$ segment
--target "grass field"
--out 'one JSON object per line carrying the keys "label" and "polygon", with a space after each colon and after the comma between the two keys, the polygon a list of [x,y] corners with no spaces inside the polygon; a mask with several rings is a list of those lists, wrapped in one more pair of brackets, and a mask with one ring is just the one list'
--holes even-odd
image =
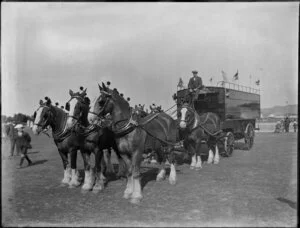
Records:
{"label": "grass field", "polygon": [[[238,142],[232,158],[221,158],[219,165],[212,165],[204,164],[202,169],[198,172],[189,169],[189,164],[177,165],[178,177],[178,183],[174,186],[170,185],[167,180],[160,182],[155,182],[157,168],[148,165],[142,168],[143,199],[140,205],[133,205],[121,197],[126,185],[125,180],[111,179],[104,191],[97,194],[90,192],[82,192],[80,188],[69,188],[60,184],[63,174],[62,163],[53,141],[45,135],[37,136],[32,136],[33,149],[28,152],[35,165],[21,169],[16,169],[20,158],[7,159],[9,142],[2,142],[2,226],[9,226],[170,226],[292,226],[296,226],[297,216],[297,134],[293,133],[282,134],[264,133],[256,133],[255,143],[250,151],[239,149],[242,142]],[[78,169],[83,170],[82,158],[78,155]]]}

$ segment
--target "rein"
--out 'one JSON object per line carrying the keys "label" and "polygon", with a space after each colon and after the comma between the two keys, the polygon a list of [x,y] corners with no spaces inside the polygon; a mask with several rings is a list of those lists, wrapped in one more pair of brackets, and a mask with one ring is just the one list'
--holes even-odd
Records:
{"label": "rein", "polygon": [[[216,135],[222,132],[222,130],[220,130],[214,133],[212,133],[205,127],[204,126],[204,125],[206,122],[208,118],[208,114],[203,122],[199,122],[197,126],[191,129],[191,133],[200,128],[201,128],[207,133],[211,136],[216,137]],[[188,106],[184,107],[186,108],[191,111],[192,111],[195,117],[194,120],[194,124],[196,120],[196,116],[200,117],[199,116],[199,115],[195,110],[195,109]],[[219,137],[218,138],[218,139],[223,138],[223,136]]]}

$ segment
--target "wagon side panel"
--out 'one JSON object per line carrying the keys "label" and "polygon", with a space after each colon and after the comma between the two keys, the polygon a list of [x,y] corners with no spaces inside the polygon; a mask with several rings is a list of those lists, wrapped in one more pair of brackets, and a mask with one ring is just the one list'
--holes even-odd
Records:
{"label": "wagon side panel", "polygon": [[253,119],[260,118],[260,96],[259,94],[249,93],[247,92],[230,89],[226,89],[225,96],[225,119]]}

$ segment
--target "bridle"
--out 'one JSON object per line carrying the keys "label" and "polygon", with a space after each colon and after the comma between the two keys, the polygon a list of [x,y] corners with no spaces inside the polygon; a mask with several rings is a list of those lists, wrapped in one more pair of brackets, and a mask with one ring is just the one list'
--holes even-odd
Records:
{"label": "bridle", "polygon": [[[77,101],[85,105],[88,105],[88,103],[84,101],[82,97],[77,95],[73,96],[71,96],[71,97],[66,103],[66,110],[69,111],[67,107],[69,107],[69,102],[74,99],[77,99]],[[77,124],[80,119],[80,118],[82,114],[82,113],[81,111],[79,117],[72,115],[71,116],[68,112],[67,117],[70,118],[68,117],[75,119],[76,121],[75,125],[76,124]]]}
{"label": "bridle", "polygon": [[39,123],[36,123],[32,124],[42,128],[42,130],[46,128],[46,126],[48,126],[49,125],[50,117],[52,117],[52,115],[51,108],[49,106],[45,105],[40,105],[40,107],[35,111],[34,118],[36,118],[36,111],[40,108],[47,108],[48,110],[46,112],[48,118],[42,118],[45,119],[41,124],[40,121],[41,121],[40,119]]}
{"label": "bridle", "polygon": [[194,119],[195,121],[196,114],[197,114],[194,108],[189,106],[189,105],[184,104],[184,105],[181,106],[180,111],[184,108],[188,109],[187,110],[187,112],[191,112],[192,113],[194,118],[192,118],[188,120],[186,120],[186,118],[182,120],[183,119],[179,119],[179,122],[181,122],[181,121],[186,123],[187,126],[189,126]]}
{"label": "bridle", "polygon": [[102,91],[100,92],[106,95],[105,97],[106,99],[103,105],[100,109],[98,113],[91,111],[88,112],[90,113],[97,116],[99,118],[100,118],[102,114],[109,102],[111,97],[111,94],[105,91]]}

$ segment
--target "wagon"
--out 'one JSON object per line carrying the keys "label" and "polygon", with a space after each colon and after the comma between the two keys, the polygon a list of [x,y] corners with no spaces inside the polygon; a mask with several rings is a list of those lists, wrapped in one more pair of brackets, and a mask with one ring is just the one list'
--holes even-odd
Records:
{"label": "wagon", "polygon": [[[221,129],[224,136],[223,138],[222,149],[221,153],[225,156],[231,156],[233,152],[235,140],[244,139],[246,149],[250,150],[253,146],[255,133],[256,119],[260,118],[260,90],[227,82],[221,81],[215,86],[207,86],[206,90],[202,91],[194,102],[194,107],[198,114],[210,112],[216,113],[220,117],[221,123]],[[186,96],[189,92],[188,89],[177,90],[176,97],[177,108],[184,102]]]}

